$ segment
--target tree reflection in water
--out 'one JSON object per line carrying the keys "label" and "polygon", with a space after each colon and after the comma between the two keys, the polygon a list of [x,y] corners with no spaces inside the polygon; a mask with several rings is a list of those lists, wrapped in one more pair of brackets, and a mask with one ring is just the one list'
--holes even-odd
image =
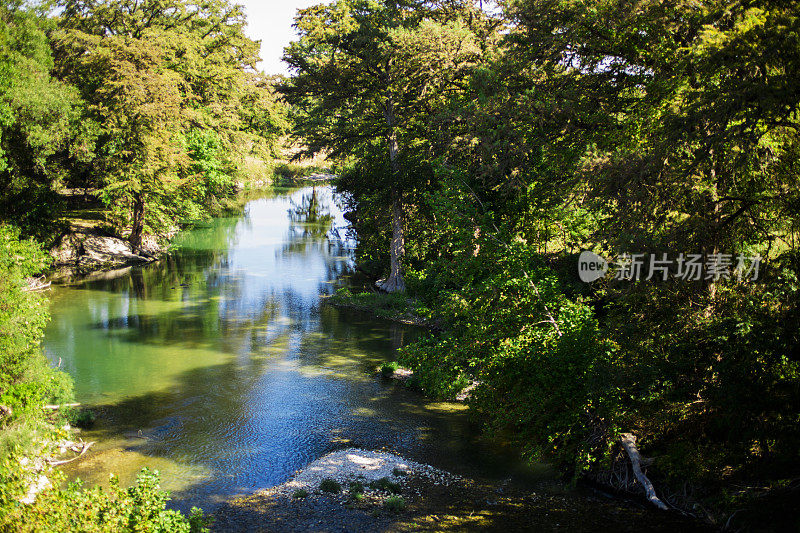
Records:
{"label": "tree reflection in water", "polygon": [[304,237],[321,238],[327,236],[334,219],[331,213],[331,208],[326,201],[322,199],[318,193],[317,188],[313,186],[312,190],[302,196],[299,201],[291,200],[292,209],[289,209],[290,231],[301,234]]}

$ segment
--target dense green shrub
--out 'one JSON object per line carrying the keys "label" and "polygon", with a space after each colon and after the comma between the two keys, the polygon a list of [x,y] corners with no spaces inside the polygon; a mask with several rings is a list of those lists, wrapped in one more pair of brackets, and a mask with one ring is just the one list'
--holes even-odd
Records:
{"label": "dense green shrub", "polygon": [[22,290],[27,286],[26,278],[41,272],[48,263],[48,257],[33,240],[19,240],[19,231],[11,226],[0,225],[0,403],[11,409],[15,415],[0,420],[0,427],[6,427],[30,414],[40,415],[41,405],[48,402],[62,402],[71,398],[71,383],[67,375],[51,368],[40,347],[40,340],[48,318],[46,298],[42,295]]}
{"label": "dense green shrub", "polygon": [[452,326],[444,335],[429,338],[403,349],[401,362],[414,370],[425,392],[443,397],[452,396],[464,387],[466,375],[480,381],[470,401],[492,430],[507,433],[527,450],[554,457],[563,465],[581,470],[606,452],[606,440],[595,438],[595,432],[609,432],[608,422],[599,428],[592,422],[608,414],[614,391],[605,390],[603,377],[608,370],[613,352],[611,345],[601,339],[591,307],[563,296],[557,276],[522,244],[498,248],[485,277],[472,285],[448,294],[441,310]]}
{"label": "dense green shrub", "polygon": [[341,492],[342,488],[340,483],[333,479],[329,478],[324,478],[321,482],[319,486],[320,490],[324,492],[336,494]]}
{"label": "dense green shrub", "polygon": [[35,464],[38,455],[49,453],[49,442],[68,437],[67,431],[55,428],[66,420],[79,424],[89,424],[94,418],[90,411],[79,411],[49,414],[42,409],[43,403],[62,403],[71,400],[71,380],[67,374],[51,367],[39,345],[47,319],[46,295],[24,291],[27,277],[39,274],[49,261],[38,244],[31,240],[20,240],[18,229],[0,224],[0,404],[5,407],[0,424],[0,530],[41,532],[58,531],[119,531],[186,532],[203,531],[207,522],[199,510],[193,510],[189,519],[175,511],[166,510],[167,494],[159,489],[158,474],[144,470],[133,487],[122,489],[113,477],[110,492],[97,488],[85,488],[78,481],[60,489],[65,477],[58,471],[48,472],[52,487],[40,493],[32,505],[19,502],[38,475],[22,465]]}
{"label": "dense green shrub", "polygon": [[[65,489],[49,488],[40,493],[33,504],[22,504],[17,499],[25,493],[30,476],[20,468],[18,459],[6,459],[0,466],[5,483],[0,498],[0,530],[24,532],[74,531],[93,532],[114,532],[191,533],[207,531],[210,520],[197,508],[193,508],[188,518],[177,511],[166,509],[168,494],[160,489],[158,473],[145,469],[138,475],[136,483],[128,489],[120,488],[118,479],[112,476],[109,491],[98,487],[84,488],[81,482],[70,483]],[[51,475],[51,483],[56,487],[63,482],[63,476],[54,471]]]}
{"label": "dense green shrub", "polygon": [[400,512],[406,509],[407,505],[406,501],[402,496],[392,495],[385,499],[383,503],[383,507],[388,511],[396,513]]}
{"label": "dense green shrub", "polygon": [[397,483],[393,482],[388,478],[384,477],[369,483],[369,487],[373,489],[380,490],[385,492],[389,492],[393,494],[399,494],[402,490],[401,486]]}

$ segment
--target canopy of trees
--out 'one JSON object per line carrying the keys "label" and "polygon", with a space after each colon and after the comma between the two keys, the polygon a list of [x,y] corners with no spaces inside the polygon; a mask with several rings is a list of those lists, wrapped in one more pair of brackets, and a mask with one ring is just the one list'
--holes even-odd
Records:
{"label": "canopy of trees", "polygon": [[147,1],[111,0],[98,2],[66,1],[58,5],[58,16],[52,17],[17,1],[0,8],[2,45],[0,115],[2,138],[0,158],[0,215],[29,232],[40,232],[58,216],[58,202],[53,192],[66,186],[98,190],[109,211],[109,219],[137,248],[145,231],[156,235],[181,221],[201,218],[213,211],[220,200],[231,194],[232,177],[247,155],[270,159],[287,124],[283,105],[277,102],[271,80],[256,72],[258,44],[244,35],[245,18],[241,7],[226,1]]}
{"label": "canopy of trees", "polygon": [[[61,429],[68,415],[62,412],[46,414],[43,404],[69,402],[72,393],[69,375],[52,367],[39,346],[48,317],[46,296],[27,291],[31,277],[40,275],[51,263],[45,249],[66,231],[63,189],[80,188],[103,201],[98,215],[137,249],[146,234],[158,237],[187,222],[211,216],[235,193],[233,182],[247,158],[272,159],[287,126],[287,112],[274,93],[275,80],[256,71],[258,44],[244,35],[245,16],[241,7],[227,1],[99,0],[36,3],[14,0],[0,2],[0,530],[204,531],[202,513],[194,512],[189,518],[166,508],[167,495],[159,490],[157,477],[145,472],[134,486],[123,490],[114,484],[111,493],[74,484],[64,490],[48,490],[32,507],[20,504],[33,479],[20,458],[43,451],[66,434]],[[65,477],[54,474],[53,485],[58,487]]]}
{"label": "canopy of trees", "polygon": [[[405,349],[404,358],[430,394],[452,395],[471,379],[479,383],[470,404],[492,431],[511,437],[531,452],[553,458],[575,476],[612,470],[621,432],[634,432],[646,453],[658,457],[650,470],[663,486],[670,503],[689,509],[693,501],[713,501],[716,509],[749,507],[751,521],[766,493],[775,498],[800,475],[800,363],[798,359],[798,193],[800,10],[795,2],[654,2],[510,0],[491,13],[470,2],[376,1],[341,0],[300,12],[296,21],[301,38],[285,51],[296,75],[281,89],[299,109],[297,133],[308,141],[309,150],[330,149],[343,158],[339,188],[349,197],[359,241],[358,265],[390,290],[403,290],[423,300],[444,325],[445,332]],[[675,264],[666,279],[627,281],[609,276],[589,285],[577,280],[577,255],[584,249],[612,258],[642,252],[644,260],[698,253],[704,263],[717,257],[763,257],[757,281],[738,276],[704,276],[693,282],[677,279]],[[770,487],[764,492],[741,487]]]}

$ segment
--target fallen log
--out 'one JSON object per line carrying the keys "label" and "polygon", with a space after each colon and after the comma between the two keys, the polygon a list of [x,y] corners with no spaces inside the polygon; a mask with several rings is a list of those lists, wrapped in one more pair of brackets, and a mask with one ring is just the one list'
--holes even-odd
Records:
{"label": "fallen log", "polygon": [[52,405],[43,405],[42,408],[48,410],[57,410],[63,408],[77,407],[81,405],[80,403],[66,403],[68,404]]}
{"label": "fallen log", "polygon": [[83,456],[87,452],[89,448],[95,444],[95,442],[87,442],[89,443],[82,442],[82,448],[80,452],[77,456],[67,460],[62,460],[46,459],[47,463],[52,466],[58,466],[66,464],[76,460]]}
{"label": "fallen log", "polygon": [[44,290],[51,286],[51,282],[45,280],[45,276],[42,276],[38,278],[31,278],[33,277],[26,278],[26,282],[28,285],[22,289],[25,292],[30,292]]}
{"label": "fallen log", "polygon": [[657,497],[652,483],[643,472],[641,468],[643,462],[636,445],[636,436],[629,433],[625,433],[620,435],[620,442],[628,457],[631,463],[634,474],[637,480],[645,489],[647,499],[654,505],[660,509],[664,510],[668,509],[667,505]]}

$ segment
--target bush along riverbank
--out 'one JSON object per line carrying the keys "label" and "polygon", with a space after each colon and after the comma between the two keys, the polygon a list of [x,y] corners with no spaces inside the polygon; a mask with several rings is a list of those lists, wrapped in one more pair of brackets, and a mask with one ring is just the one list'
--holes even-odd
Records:
{"label": "bush along riverbank", "polygon": [[[299,13],[298,38],[284,53],[294,75],[280,90],[299,109],[294,130],[305,138],[310,151],[328,150],[344,159],[337,183],[357,235],[356,263],[383,290],[419,300],[442,322],[444,332],[405,348],[400,359],[430,395],[455,395],[462,376],[479,382],[469,404],[489,432],[511,437],[527,453],[558,464],[568,479],[592,478],[641,488],[645,471],[661,503],[729,528],[798,529],[800,511],[784,502],[800,499],[800,180],[796,159],[800,149],[800,93],[785,84],[800,68],[797,3],[648,2],[637,6],[613,1],[577,0],[568,2],[507,1],[491,12],[469,2],[456,4],[339,2]],[[342,31],[322,31],[333,24]]]}
{"label": "bush along riverbank", "polygon": [[[539,371],[518,369],[507,376],[508,368],[494,369],[492,373],[475,372],[469,365],[449,366],[467,341],[486,347],[503,339],[487,337],[493,321],[514,317],[514,308],[489,305],[483,314],[460,317],[451,314],[448,321],[443,307],[431,302],[438,315],[423,303],[424,293],[412,298],[407,292],[397,293],[341,288],[325,302],[336,307],[369,313],[378,318],[429,328],[431,335],[400,350],[399,360],[386,363],[376,370],[380,375],[434,398],[468,403],[475,414],[485,422],[489,431],[502,428],[508,419],[518,420],[517,431],[532,431],[543,425],[553,428],[555,423],[561,424],[561,431],[589,435],[602,431],[610,440],[604,461],[595,460],[591,463],[561,463],[568,481],[585,481],[604,490],[637,499],[661,510],[670,510],[702,520],[714,519],[698,509],[698,502],[686,494],[680,495],[656,490],[647,473],[654,459],[642,456],[637,444],[637,436],[629,432],[619,432],[614,442],[607,429],[594,427],[589,419],[572,419],[557,411],[553,403],[562,401],[566,398],[584,402],[597,392],[588,391],[585,380],[595,379],[580,369],[596,357],[595,352],[572,354],[560,350],[582,350],[598,341],[598,328],[587,309],[574,304],[558,293],[559,281],[554,277],[549,280],[549,304],[539,302],[546,314],[552,308],[561,314],[572,313],[574,322],[545,322],[545,331],[532,346],[523,344],[525,350],[534,350],[538,357],[546,357],[546,350],[554,351],[567,367],[559,370],[551,364]],[[554,446],[552,450],[542,449],[536,455],[540,460],[554,457],[563,461],[582,448],[564,450]],[[514,390],[519,396],[511,399],[498,397],[499,392],[493,389],[502,383],[505,391]],[[527,277],[530,281],[526,298],[538,299],[543,295],[533,284],[533,278]],[[510,410],[499,417],[494,408],[501,402]],[[518,381],[542,388],[535,391],[523,389]],[[534,393],[539,405],[534,409],[527,405]],[[509,294],[513,301],[526,292],[523,285],[522,293]],[[574,348],[557,346],[563,342],[575,343]],[[412,278],[410,288],[424,287]],[[577,443],[588,451],[590,443]],[[548,276],[547,269],[537,275]],[[588,427],[576,428],[576,422]]]}
{"label": "bush along riverbank", "polygon": [[[388,318],[401,317],[412,309],[425,309],[428,318],[439,326],[420,340],[400,349],[397,361],[383,365],[380,373],[435,398],[465,401],[488,434],[512,439],[531,459],[551,462],[561,469],[566,482],[579,482],[717,527],[736,522],[749,529],[759,530],[758,521],[765,520],[765,532],[792,526],[796,519],[789,501],[797,494],[791,468],[768,483],[769,489],[760,494],[728,493],[732,482],[715,479],[709,464],[696,463],[710,451],[694,447],[701,442],[724,449],[727,437],[713,443],[713,432],[706,437],[668,432],[658,436],[633,413],[624,413],[618,377],[627,365],[605,324],[587,301],[574,293],[568,281],[540,258],[529,257],[523,262],[513,256],[495,256],[494,275],[470,286],[441,293],[427,291],[431,280],[411,276],[406,293],[355,296],[346,290],[334,298],[342,300],[340,307],[357,309]],[[706,400],[700,397],[693,405],[700,409]],[[777,457],[778,464],[789,464]]]}
{"label": "bush along riverbank", "polygon": [[[419,314],[424,313],[430,317],[434,314],[416,298],[409,298],[406,293],[389,294],[378,291],[354,291],[342,287],[326,302],[339,308],[367,312],[379,318],[420,326],[436,325],[425,340],[409,345],[400,351],[400,361],[386,362],[376,370],[382,378],[394,380],[406,387],[435,398],[468,403],[484,421],[493,421],[492,417],[486,415],[486,402],[496,403],[499,399],[495,396],[487,397],[487,384],[476,379],[479,375],[468,370],[456,371],[447,367],[447,355],[453,356],[455,349],[451,343],[456,334],[453,330],[442,330],[443,319],[422,318]],[[601,464],[580,471],[567,469],[573,481],[586,481],[607,491],[634,498],[663,511],[672,510],[678,514],[704,520],[710,518],[697,511],[697,501],[679,499],[673,494],[657,493],[647,474],[647,467],[653,464],[653,459],[642,456],[638,448],[636,434],[620,432],[617,442],[610,446],[610,459],[605,465]],[[572,332],[568,324],[549,323],[554,332],[550,342]],[[558,393],[551,383],[542,382],[547,388],[537,393],[542,401],[552,401],[551,394]],[[552,423],[556,415],[537,410],[541,419],[536,424]],[[578,384],[561,384],[569,390],[583,387],[577,374]],[[587,326],[578,320],[573,328],[583,329]],[[596,430],[591,427],[583,429],[588,433]],[[513,411],[510,416],[519,416],[519,411]],[[597,330],[590,327],[590,336]],[[540,350],[548,344],[541,343]],[[551,367],[543,372],[552,372]]]}
{"label": "bush along riverbank", "polygon": [[321,303],[342,309],[346,309],[368,313],[379,318],[404,324],[436,329],[439,325],[428,316],[431,312],[422,305],[419,300],[409,298],[404,294],[389,294],[375,290],[361,290],[341,287],[331,296],[324,297]]}
{"label": "bush along riverbank", "polygon": [[36,241],[19,238],[19,230],[0,224],[0,377],[0,531],[203,531],[208,522],[197,509],[188,517],[166,509],[167,495],[159,490],[157,474],[144,471],[133,487],[123,489],[113,483],[111,491],[85,487],[76,482],[64,487],[64,476],[56,469],[60,464],[80,459],[93,445],[81,440],[79,431],[71,426],[90,423],[91,415],[72,407],[72,386],[69,376],[51,365],[42,352],[40,342],[47,319],[47,295],[31,289],[30,280],[50,262],[48,256]]}

